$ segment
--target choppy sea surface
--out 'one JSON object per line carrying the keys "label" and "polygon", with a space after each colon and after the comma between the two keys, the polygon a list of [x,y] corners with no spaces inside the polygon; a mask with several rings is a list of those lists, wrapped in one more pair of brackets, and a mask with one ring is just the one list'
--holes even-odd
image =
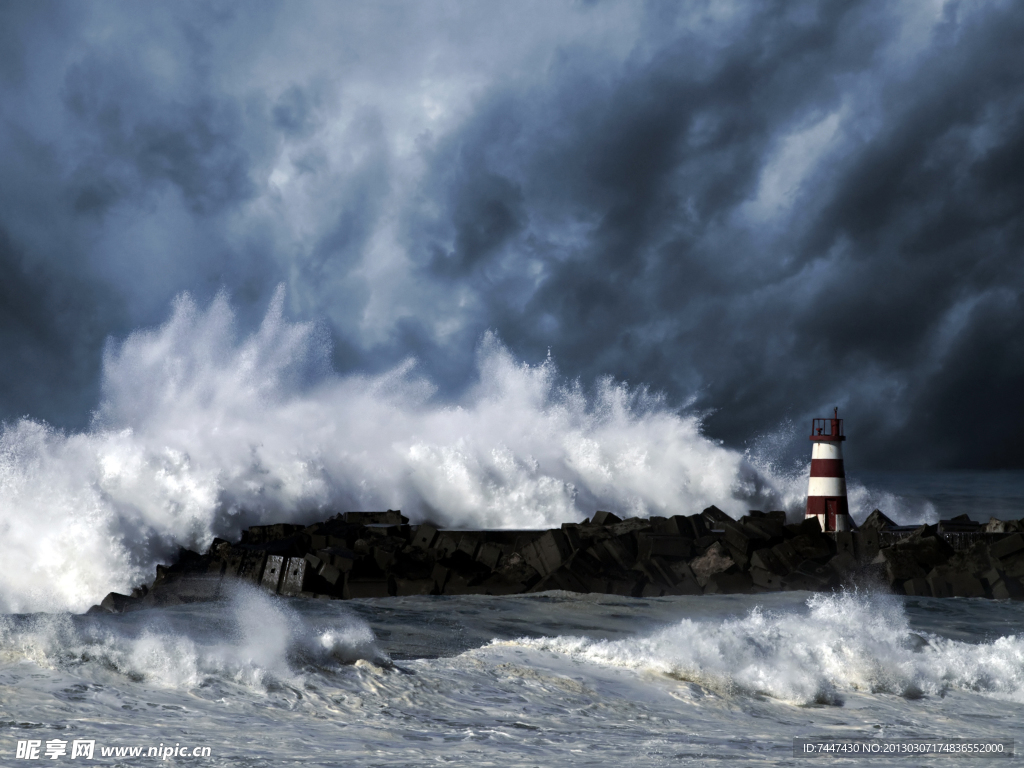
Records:
{"label": "choppy sea surface", "polygon": [[[103,756],[100,748],[209,747],[210,757],[174,758],[179,763],[225,766],[620,765],[645,766],[741,764],[792,765],[833,761],[793,757],[793,737],[1024,739],[1024,604],[981,600],[907,598],[876,594],[813,595],[806,593],[642,599],[561,593],[503,597],[425,597],[356,601],[286,600],[248,588],[227,601],[118,615],[12,614],[0,618],[0,763],[29,764],[16,758],[18,741],[95,741],[94,764],[140,765],[160,758]],[[929,766],[934,760],[904,757],[900,764]],[[64,754],[49,763],[81,761]]]}

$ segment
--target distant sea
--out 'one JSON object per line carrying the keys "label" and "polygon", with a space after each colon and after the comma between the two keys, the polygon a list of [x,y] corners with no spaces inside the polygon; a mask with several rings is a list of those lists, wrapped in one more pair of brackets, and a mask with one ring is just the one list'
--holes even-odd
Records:
{"label": "distant sea", "polygon": [[923,519],[948,519],[965,513],[974,520],[985,522],[992,517],[999,519],[1019,519],[1024,517],[1024,470],[1003,470],[999,471],[928,471],[906,472],[853,472],[847,477],[851,484],[860,483],[876,492],[883,492],[898,497],[903,509],[920,514]]}

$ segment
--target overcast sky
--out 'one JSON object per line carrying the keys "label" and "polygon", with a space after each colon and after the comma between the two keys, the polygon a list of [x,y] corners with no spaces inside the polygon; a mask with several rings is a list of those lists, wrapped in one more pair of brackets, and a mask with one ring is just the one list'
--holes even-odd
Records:
{"label": "overcast sky", "polygon": [[474,376],[474,351],[491,328],[520,360],[537,364],[550,353],[564,376],[591,383],[603,375],[665,392],[671,403],[707,412],[706,433],[738,447],[783,427],[806,447],[807,420],[839,406],[860,466],[1024,467],[1024,7],[1015,2],[627,2],[259,2],[155,3],[5,1],[0,8],[0,419],[30,415],[66,429],[85,429],[97,404],[104,342],[167,319],[174,296],[188,290],[201,305],[226,289],[245,327],[259,322],[277,285],[285,284],[289,317],[322,321],[333,337],[336,371],[378,372],[414,355],[445,397],[456,397]]}

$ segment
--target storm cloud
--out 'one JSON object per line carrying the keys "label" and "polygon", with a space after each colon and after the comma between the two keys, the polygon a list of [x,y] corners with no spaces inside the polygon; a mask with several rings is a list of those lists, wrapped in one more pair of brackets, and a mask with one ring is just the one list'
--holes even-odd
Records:
{"label": "storm cloud", "polygon": [[320,321],[332,336],[336,371],[377,373],[413,355],[446,398],[468,387],[479,342],[492,329],[517,358],[536,363],[551,355],[564,375],[589,384],[604,375],[664,392],[672,403],[704,413],[706,433],[736,447],[781,430],[803,456],[805,420],[839,408],[847,420],[850,459],[875,467],[1024,467],[1024,305],[1024,10],[1016,3],[380,3],[3,3],[0,13],[0,419],[31,415],[67,429],[83,428],[96,408],[104,343],[165,319],[174,296],[188,290],[202,305],[226,289],[243,325],[254,327],[282,282],[291,318]]}

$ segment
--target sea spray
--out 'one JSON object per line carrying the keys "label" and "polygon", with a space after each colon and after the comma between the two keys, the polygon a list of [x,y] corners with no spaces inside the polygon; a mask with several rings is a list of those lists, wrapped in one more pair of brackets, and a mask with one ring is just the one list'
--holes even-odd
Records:
{"label": "sea spray", "polygon": [[703,436],[699,417],[674,410],[661,396],[603,378],[587,392],[580,383],[561,380],[552,360],[533,366],[517,361],[493,334],[484,338],[477,353],[477,379],[456,402],[443,401],[411,360],[380,376],[338,376],[330,371],[327,340],[316,324],[287,322],[283,316],[283,291],[278,291],[258,331],[239,340],[230,303],[223,294],[202,310],[186,295],[179,298],[167,323],[109,344],[103,359],[102,399],[90,431],[66,434],[28,418],[3,426],[0,441],[0,611],[83,610],[111,590],[125,591],[152,578],[155,563],[174,560],[179,545],[203,551],[216,535],[232,540],[249,524],[320,519],[331,510],[401,508],[409,517],[465,527],[545,527],[582,519],[601,507],[632,515],[693,513],[712,503],[738,517],[751,507],[799,510],[804,480],[757,469],[745,456]]}
{"label": "sea spray", "polygon": [[748,695],[765,696],[797,704],[843,704],[844,694],[853,691],[894,694],[910,698],[943,694],[949,689],[982,692],[1017,701],[1024,701],[1024,638],[1007,635],[990,642],[974,644],[911,632],[901,599],[890,595],[845,593],[833,595],[814,595],[807,599],[807,611],[772,612],[755,606],[743,617],[719,621],[683,620],[652,634],[617,640],[600,640],[571,636],[516,640],[513,645],[564,654],[582,663],[627,668],[695,683],[724,696]]}
{"label": "sea spray", "polygon": [[182,611],[175,616],[159,610],[145,612],[130,622],[113,622],[55,614],[0,617],[0,659],[8,663],[26,661],[46,669],[71,669],[82,666],[111,671],[127,679],[162,688],[196,689],[212,681],[231,682],[257,691],[282,681],[298,680],[306,671],[330,671],[362,659],[374,664],[390,665],[389,656],[379,649],[374,634],[366,622],[344,610],[310,620],[283,601],[254,588],[237,585],[227,601],[212,608],[215,617],[195,618]]}

